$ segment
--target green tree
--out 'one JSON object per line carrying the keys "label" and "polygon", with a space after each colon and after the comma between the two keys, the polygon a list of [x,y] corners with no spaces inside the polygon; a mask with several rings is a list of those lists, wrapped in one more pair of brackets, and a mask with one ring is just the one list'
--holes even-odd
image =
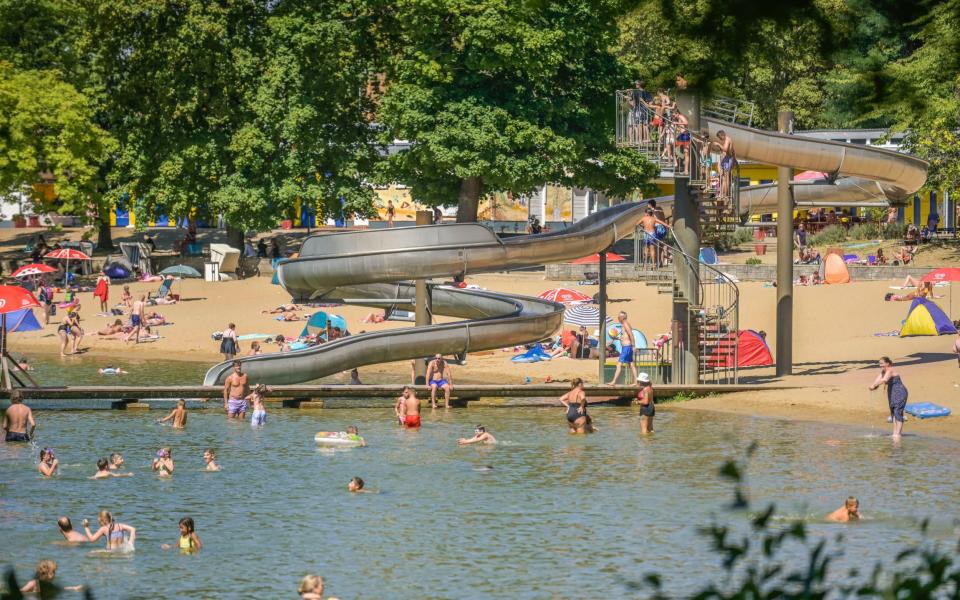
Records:
{"label": "green tree", "polygon": [[103,113],[122,146],[109,179],[114,195],[131,194],[140,217],[161,213],[182,216],[197,208],[201,215],[223,214],[235,231],[272,226],[291,211],[297,199],[325,214],[339,213],[342,205],[362,214],[370,210],[373,195],[363,178],[376,156],[369,142],[371,133],[363,118],[367,102],[360,93],[366,80],[366,29],[363,3],[288,1],[264,3],[241,0],[158,2],[151,0],[120,0],[93,3],[83,47],[97,57],[98,80],[105,82]]}
{"label": "green tree", "polygon": [[[105,131],[94,123],[94,110],[87,98],[51,71],[17,70],[8,63],[0,63],[0,189],[6,193],[25,191],[32,194],[35,205],[65,213],[88,217],[98,214],[100,166],[116,148],[116,141]],[[57,197],[53,205],[47,205],[32,185],[40,183],[44,171],[55,176]]]}
{"label": "green tree", "polygon": [[618,35],[616,20],[623,12],[618,0],[519,3],[500,0],[401,0],[391,3],[378,28],[385,52],[387,89],[381,96],[377,116],[384,129],[382,140],[409,139],[411,148],[390,158],[390,177],[411,184],[415,198],[428,204],[447,204],[458,198],[458,221],[476,221],[479,197],[494,191],[528,192],[548,182],[589,187],[620,196],[643,184],[655,169],[635,152],[617,150],[613,144],[613,89],[624,86],[629,78],[609,48]]}

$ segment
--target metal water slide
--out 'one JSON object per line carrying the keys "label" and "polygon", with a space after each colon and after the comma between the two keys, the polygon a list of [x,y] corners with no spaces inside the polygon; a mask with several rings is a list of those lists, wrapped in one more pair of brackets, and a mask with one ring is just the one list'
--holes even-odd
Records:
{"label": "metal water slide", "polygon": [[[701,120],[709,131],[711,138],[715,140],[717,131],[724,130],[732,137],[738,158],[765,164],[828,173],[827,180],[796,182],[793,187],[795,201],[800,205],[837,205],[883,201],[894,204],[906,202],[926,181],[928,163],[916,157],[885,149],[865,145],[851,144],[764,131],[715,119],[705,118]],[[739,188],[741,214],[776,211],[776,183]]]}
{"label": "metal water slide", "polygon": [[[339,300],[382,308],[397,300],[396,307],[409,309],[415,294],[412,280],[524,268],[573,259],[604,251],[617,240],[632,235],[647,206],[643,202],[617,205],[598,212],[561,231],[501,239],[493,231],[475,223],[408,227],[314,235],[304,240],[298,258],[279,263],[278,280],[297,302],[335,302]],[[432,313],[465,320],[413,328],[392,329],[356,335],[293,352],[266,354],[239,358],[251,381],[272,384],[302,383],[361,366],[417,358],[439,353],[447,355],[499,348],[539,341],[552,336],[562,325],[564,305],[549,301],[512,294],[431,285]],[[204,385],[221,385],[232,369],[232,361],[213,366],[205,376]]]}

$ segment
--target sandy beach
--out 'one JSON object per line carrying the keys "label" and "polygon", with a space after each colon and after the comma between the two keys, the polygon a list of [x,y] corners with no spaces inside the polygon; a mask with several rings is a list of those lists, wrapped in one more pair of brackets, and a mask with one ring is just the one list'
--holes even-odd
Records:
{"label": "sandy beach", "polygon": [[[876,361],[882,355],[891,356],[910,391],[910,401],[932,401],[960,411],[960,370],[953,350],[954,336],[902,338],[877,334],[897,331],[910,303],[883,301],[883,296],[897,282],[883,281],[795,288],[794,376],[777,380],[773,367],[741,369],[741,380],[758,384],[757,391],[703,398],[671,404],[669,409],[722,411],[762,416],[885,427],[886,403],[882,389],[871,393],[866,388],[877,374]],[[145,359],[182,360],[213,364],[220,361],[219,345],[210,335],[235,322],[239,334],[298,335],[305,323],[276,321],[276,315],[261,313],[289,300],[287,294],[266,275],[241,281],[211,282],[184,280],[176,282],[172,291],[183,298],[177,305],[151,307],[173,324],[155,328],[161,339],[141,344],[101,338],[94,333],[117,317],[95,316],[98,304],[90,291],[81,293],[85,356],[102,357],[105,365],[118,354]],[[512,364],[513,349],[471,353],[465,366],[455,367],[455,380],[478,383],[565,380],[577,377],[597,381],[597,362],[561,358],[533,364]],[[641,282],[616,282],[609,284],[609,313],[626,310],[633,325],[651,338],[669,329],[670,298]],[[740,329],[765,330],[774,349],[776,288],[750,282],[741,284]],[[544,279],[542,271],[470,276],[468,282],[491,290],[533,295],[557,286],[571,287],[592,295],[597,288]],[[29,355],[34,360],[60,360],[55,329],[63,314],[61,310],[42,331],[12,334],[11,342],[14,355]],[[344,316],[352,333],[412,326],[405,322],[363,323],[362,319],[376,309],[340,305],[326,310]],[[360,378],[366,383],[407,382],[411,374],[408,362],[363,367]],[[906,432],[960,438],[960,429],[952,418],[925,420],[910,419]],[[797,391],[763,390],[762,383],[775,381],[804,387]],[[158,282],[129,284],[134,296],[158,290]],[[937,288],[937,301],[946,311],[949,307],[949,288]],[[122,285],[111,286],[111,305],[119,299]],[[273,343],[264,345],[267,352],[277,349]],[[313,312],[308,309],[298,312],[304,318]],[[250,342],[242,342],[244,354]]]}

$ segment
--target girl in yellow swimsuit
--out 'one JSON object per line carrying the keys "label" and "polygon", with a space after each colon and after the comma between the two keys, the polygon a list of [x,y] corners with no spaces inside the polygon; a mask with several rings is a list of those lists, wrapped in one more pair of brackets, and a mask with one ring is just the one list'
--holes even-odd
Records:
{"label": "girl in yellow swimsuit", "polygon": [[[202,545],[196,532],[194,522],[191,517],[183,517],[179,522],[179,527],[180,535],[177,546],[181,552],[188,553],[196,552],[202,549]],[[162,549],[169,549],[174,547],[168,544],[163,544]]]}

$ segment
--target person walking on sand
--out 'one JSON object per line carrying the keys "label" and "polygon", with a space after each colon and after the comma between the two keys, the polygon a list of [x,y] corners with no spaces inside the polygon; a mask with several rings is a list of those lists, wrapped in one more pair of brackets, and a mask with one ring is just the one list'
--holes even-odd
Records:
{"label": "person walking on sand", "polygon": [[624,365],[628,365],[632,373],[635,384],[638,384],[638,370],[634,361],[634,356],[635,338],[632,327],[627,319],[627,313],[621,310],[618,315],[618,321],[621,326],[621,332],[620,336],[621,350],[613,378],[609,385],[616,385],[621,371]]}
{"label": "person walking on sand", "polygon": [[244,420],[247,406],[246,398],[250,393],[247,375],[242,372],[242,363],[238,360],[233,362],[233,366],[234,372],[225,380],[223,393],[224,403],[224,409],[227,413],[228,417],[236,417]]}
{"label": "person walking on sand", "polygon": [[395,411],[397,413],[398,419],[402,419],[402,424],[405,428],[414,429],[421,428],[420,402],[411,386],[404,386]]}
{"label": "person walking on sand", "polygon": [[181,429],[185,428],[187,417],[187,412],[185,406],[185,399],[180,398],[177,402],[176,406],[166,417],[157,420],[157,423],[163,423],[173,420],[172,427],[175,428]]}
{"label": "person walking on sand", "polygon": [[143,318],[146,302],[146,296],[142,294],[141,295],[138,300],[133,303],[131,311],[131,324],[135,332],[134,337],[136,343],[139,343],[140,331],[143,322]]}
{"label": "person walking on sand", "polygon": [[641,386],[638,392],[636,402],[640,407],[640,433],[644,434],[653,433],[653,422],[655,414],[655,407],[654,390],[649,375],[645,373],[640,373],[638,380]]}
{"label": "person walking on sand", "polygon": [[436,397],[438,389],[442,389],[444,394],[445,408],[450,408],[450,398],[452,391],[452,373],[450,368],[443,358],[441,354],[437,353],[435,357],[428,365],[426,373],[426,378],[431,394],[431,407],[436,409],[437,405]]}
{"label": "person walking on sand", "polygon": [[220,353],[223,354],[225,362],[233,359],[236,355],[238,353],[239,345],[238,337],[236,331],[236,325],[233,323],[228,323],[228,327],[222,332],[222,336],[220,348]]}
{"label": "person walking on sand", "polygon": [[893,363],[889,357],[885,356],[880,359],[879,364],[881,371],[869,389],[873,391],[882,385],[886,386],[890,415],[888,422],[893,421],[893,439],[900,439],[904,421],[904,411],[908,398],[908,392],[899,374],[893,368]]}
{"label": "person walking on sand", "polygon": [[100,300],[100,313],[109,313],[108,301],[109,293],[110,279],[104,271],[102,271],[98,277],[93,295]]}
{"label": "person walking on sand", "polygon": [[23,403],[21,391],[17,390],[12,390],[9,397],[10,405],[4,413],[0,427],[4,433],[5,442],[29,442],[32,438],[36,427],[31,408]]}

